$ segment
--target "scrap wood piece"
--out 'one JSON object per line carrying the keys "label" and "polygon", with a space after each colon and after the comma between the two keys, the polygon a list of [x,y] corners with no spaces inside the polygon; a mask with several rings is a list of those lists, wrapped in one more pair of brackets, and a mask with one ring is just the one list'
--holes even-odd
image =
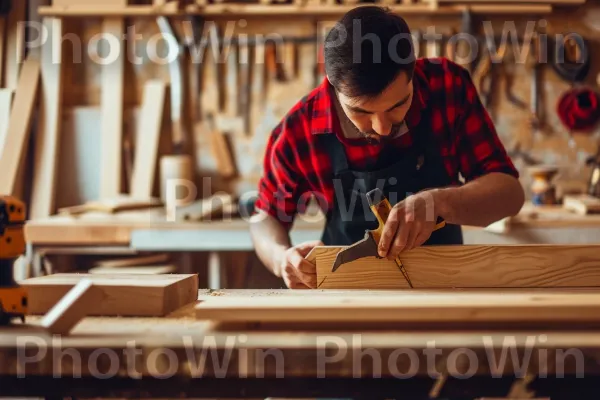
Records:
{"label": "scrap wood piece", "polygon": [[580,215],[586,215],[592,213],[596,213],[600,212],[600,198],[595,197],[585,194],[580,195],[568,195],[564,196],[563,201],[563,207],[567,210],[572,211]]}
{"label": "scrap wood piece", "polygon": [[204,221],[211,220],[220,216],[233,214],[234,208],[237,208],[237,204],[234,201],[233,196],[227,193],[218,193],[184,206],[176,208],[176,219],[179,221]]}
{"label": "scrap wood piece", "polygon": [[160,188],[159,158],[172,152],[172,138],[170,120],[170,93],[169,86],[166,82],[159,80],[152,80],[145,83],[144,94],[140,115],[140,122],[136,140],[134,163],[131,188],[130,192],[132,196],[140,198],[160,195]]}
{"label": "scrap wood piece", "polygon": [[145,275],[157,275],[168,274],[176,272],[175,266],[171,265],[139,265],[141,266],[123,267],[114,268],[112,267],[97,267],[91,268],[88,272],[91,274],[122,275],[130,275],[134,274]]}
{"label": "scrap wood piece", "polygon": [[111,214],[124,211],[128,211],[141,210],[149,208],[158,207],[164,205],[160,199],[152,198],[137,198],[125,196],[120,197],[86,202],[85,204],[59,208],[58,213],[74,216],[83,214],[89,212],[102,212]]}
{"label": "scrap wood piece", "polygon": [[62,22],[61,18],[45,18],[43,23],[49,34],[47,39],[43,44],[42,53],[41,86],[40,91],[41,95],[39,119],[35,142],[34,165],[31,200],[30,219],[38,219],[48,217],[55,211],[55,200],[61,124],[62,120],[62,46],[60,42],[63,33]]}
{"label": "scrap wood piece", "polygon": [[387,294],[366,295],[357,297],[351,294],[329,295],[315,294],[299,298],[295,296],[262,296],[252,297],[224,296],[205,298],[195,306],[196,318],[218,322],[311,322],[336,323],[340,322],[419,323],[503,322],[508,323],[581,323],[600,322],[600,293],[518,292],[455,292],[450,290],[445,293],[408,291]]}
{"label": "scrap wood piece", "polygon": [[102,301],[104,297],[103,290],[94,285],[92,281],[88,279],[82,279],[51,308],[41,321],[41,326],[45,328],[52,334],[67,335],[88,313],[88,311],[94,303],[98,303]]}
{"label": "scrap wood piece", "polygon": [[110,17],[103,20],[103,34],[108,35],[117,40],[120,45],[117,58],[109,64],[102,66],[102,90],[101,101],[102,119],[100,196],[104,198],[113,197],[121,193],[122,175],[122,168],[123,124],[125,60],[125,43],[123,39],[125,33],[124,18]]}
{"label": "scrap wood piece", "polygon": [[146,256],[127,258],[118,259],[110,260],[104,260],[96,262],[95,264],[97,267],[108,268],[114,268],[129,267],[146,265],[160,263],[164,263],[169,261],[169,255],[165,253],[166,254],[161,254]]}
{"label": "scrap wood piece", "polygon": [[212,154],[217,164],[217,170],[220,176],[226,179],[235,177],[238,173],[232,140],[230,135],[221,131],[215,126],[217,125],[213,115],[209,113],[208,118],[209,127],[211,131],[210,136]]}
{"label": "scrap wood piece", "polygon": [[1,158],[6,139],[11,110],[11,106],[14,92],[10,89],[0,89],[0,158]]}
{"label": "scrap wood piece", "polygon": [[29,293],[29,313],[33,315],[46,313],[70,290],[81,280],[88,279],[96,286],[103,290],[105,297],[103,301],[88,304],[88,316],[163,316],[197,300],[199,283],[197,274],[176,274],[154,275],[133,274],[129,275],[104,275],[69,273],[61,273],[28,279],[20,283]]}
{"label": "scrap wood piece", "polygon": [[40,73],[40,60],[34,56],[30,55],[23,65],[11,110],[5,144],[0,161],[0,193],[15,193],[16,181],[19,174],[19,169],[23,163],[29,138],[30,128],[33,110],[37,98]]}
{"label": "scrap wood piece", "polygon": [[[471,288],[475,287],[490,288],[565,287],[600,287],[600,245],[456,245],[454,246],[424,246],[402,253],[400,257],[415,288]],[[362,258],[343,265],[333,274],[331,270],[337,253],[345,247],[324,246],[314,248],[306,258],[316,264],[318,287],[322,289],[333,288],[341,289],[358,288],[368,289],[387,288],[405,288],[407,284],[401,272],[393,261],[371,257]]]}

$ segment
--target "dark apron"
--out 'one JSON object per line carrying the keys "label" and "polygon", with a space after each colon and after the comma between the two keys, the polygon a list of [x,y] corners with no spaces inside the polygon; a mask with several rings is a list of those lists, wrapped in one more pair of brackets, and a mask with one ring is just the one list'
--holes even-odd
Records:
{"label": "dark apron", "polygon": [[[435,143],[430,127],[431,119],[428,113],[424,113],[418,126],[413,130],[414,142],[407,150],[401,150],[389,145],[383,149],[373,170],[367,172],[351,170],[342,144],[334,134],[322,135],[323,143],[332,161],[333,167],[334,196],[333,207],[327,211],[327,220],[322,239],[324,245],[343,246],[350,245],[363,238],[366,230],[377,228],[378,223],[367,202],[366,193],[376,188],[380,188],[393,206],[411,194],[427,189],[449,186],[452,182],[444,166],[439,147]],[[461,226],[447,224],[444,228],[435,231],[423,245],[463,244],[463,240]]]}

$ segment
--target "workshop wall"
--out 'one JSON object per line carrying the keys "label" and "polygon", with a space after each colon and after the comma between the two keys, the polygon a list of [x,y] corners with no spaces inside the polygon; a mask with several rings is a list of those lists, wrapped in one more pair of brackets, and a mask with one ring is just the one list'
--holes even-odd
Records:
{"label": "workshop wall", "polygon": [[[212,177],[212,191],[227,190],[237,193],[254,189],[261,172],[263,151],[270,131],[291,106],[314,87],[318,53],[313,42],[295,45],[287,44],[280,48],[284,63],[278,68],[269,65],[268,58],[271,53],[262,46],[257,46],[250,90],[250,129],[244,128],[244,116],[237,103],[246,85],[238,77],[238,65],[235,49],[230,50],[222,79],[210,51],[206,55],[200,72],[194,70],[188,61],[189,80],[186,84],[192,94],[186,100],[186,117],[196,140],[198,188],[203,178]],[[590,173],[584,161],[597,152],[600,130],[596,128],[590,133],[570,132],[561,123],[556,112],[558,98],[573,85],[564,80],[547,64],[543,71],[541,97],[545,122],[539,133],[531,130],[529,109],[532,71],[528,64],[508,64],[509,68],[502,70],[494,92],[490,109],[502,141],[511,152],[516,149],[544,164],[557,165],[561,171],[556,180],[584,189]],[[75,205],[98,198],[100,131],[101,114],[99,110],[101,87],[100,66],[84,51],[79,62],[65,64],[64,108],[63,135],[61,141],[57,206]],[[540,17],[512,16],[474,17],[475,30],[483,35],[483,22],[492,24],[495,35],[499,36],[513,21],[521,38],[528,22],[537,24],[542,19],[547,20],[547,37],[572,32],[580,34],[588,41],[591,58],[591,67],[583,84],[597,88],[596,78],[600,70],[600,1],[589,1],[586,6],[571,8],[555,7],[553,14]],[[159,30],[153,18],[127,20],[138,35],[135,52],[144,61],[126,67],[125,114],[125,135],[135,144],[136,118],[145,82],[150,79],[169,79],[169,65],[154,63],[145,49],[156,48],[156,53],[163,59],[169,50],[164,41],[156,42]],[[225,32],[248,35],[276,33],[285,37],[312,37],[333,21],[302,20],[297,18],[278,19],[279,18],[220,21],[219,26]],[[427,26],[435,26],[436,32],[445,33],[461,30],[460,16],[411,16],[406,17],[412,29],[426,30]],[[216,131],[221,133],[231,142],[238,175],[232,178],[220,176],[222,169],[213,146]],[[66,31],[85,44],[101,32],[100,19],[70,19],[65,25]],[[526,159],[518,153],[512,153],[526,189],[530,183]],[[513,77],[511,93],[526,104],[524,109],[510,102],[505,93],[508,71]],[[65,61],[72,57],[69,43],[65,43]],[[210,124],[209,115],[214,115],[214,124]],[[198,197],[211,194],[199,192]]]}

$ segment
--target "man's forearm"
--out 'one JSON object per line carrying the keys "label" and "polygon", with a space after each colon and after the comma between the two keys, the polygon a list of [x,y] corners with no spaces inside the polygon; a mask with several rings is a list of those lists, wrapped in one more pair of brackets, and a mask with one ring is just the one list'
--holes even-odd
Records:
{"label": "man's forearm", "polygon": [[505,217],[516,215],[520,210],[524,201],[524,194],[522,186],[517,178],[501,173],[491,173],[470,182],[460,187],[447,188],[436,190],[434,194],[434,207],[438,207],[439,215],[448,223],[461,225],[486,226]]}
{"label": "man's forearm", "polygon": [[274,274],[279,277],[281,276],[280,266],[285,252],[291,245],[289,234],[285,228],[274,218],[260,211],[258,214],[253,216],[250,221],[250,232],[256,253],[263,264]]}

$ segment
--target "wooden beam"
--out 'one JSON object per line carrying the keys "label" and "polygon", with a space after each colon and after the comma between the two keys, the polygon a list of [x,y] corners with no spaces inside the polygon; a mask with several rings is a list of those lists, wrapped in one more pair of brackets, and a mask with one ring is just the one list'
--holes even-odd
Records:
{"label": "wooden beam", "polygon": [[16,90],[20,71],[24,57],[25,35],[24,23],[26,22],[26,11],[27,1],[13,1],[11,11],[7,17],[6,32],[6,45],[5,65],[4,87]]}
{"label": "wooden beam", "polygon": [[130,194],[135,198],[160,197],[159,171],[159,160],[162,155],[171,153],[172,147],[170,95],[169,86],[166,82],[158,80],[150,80],[145,85],[139,121],[139,127],[136,139],[134,163]]}
{"label": "wooden beam", "polygon": [[483,322],[528,324],[535,323],[579,323],[600,322],[600,293],[518,293],[514,292],[476,293],[449,291],[445,293],[422,291],[405,291],[396,293],[368,295],[356,297],[348,294],[332,295],[322,295],[315,293],[308,297],[286,296],[263,296],[249,297],[217,296],[203,300],[195,306],[196,318],[216,322],[255,322],[278,323],[284,322],[325,323],[363,323],[367,322],[390,323],[426,323],[430,324]]}
{"label": "wooden beam", "polygon": [[24,63],[17,87],[12,107],[4,149],[0,158],[0,193],[11,194],[15,192],[17,178],[19,174],[19,169],[25,156],[29,137],[31,121],[33,110],[37,97],[40,72],[40,59],[30,56]]}
{"label": "wooden beam", "polygon": [[121,193],[122,175],[122,155],[124,91],[124,83],[126,50],[124,38],[125,30],[124,18],[106,18],[103,22],[103,34],[113,38],[110,43],[119,42],[119,49],[111,48],[111,53],[118,52],[115,60],[106,65],[102,65],[102,94],[101,98],[102,120],[100,198],[107,198],[115,197]]}
{"label": "wooden beam", "polygon": [[91,304],[96,304],[104,301],[104,292],[98,287],[93,285],[93,282],[89,279],[83,279],[76,284],[65,296],[61,298],[57,304],[53,306],[41,321],[41,326],[47,329],[51,334],[64,335],[68,334],[88,313]]}
{"label": "wooden beam", "polygon": [[55,212],[55,199],[62,113],[62,37],[63,33],[62,20],[58,18],[45,18],[43,23],[49,34],[47,39],[42,48],[41,91],[40,112],[35,143],[34,166],[32,188],[30,218],[35,219],[47,217]]}
{"label": "wooden beam", "polygon": [[184,275],[180,274],[158,275],[119,275],[115,277],[103,275],[72,273],[74,274],[56,274],[24,280],[20,284],[27,289],[29,296],[29,313],[34,314],[45,314],[70,290],[83,279],[88,279],[92,281],[93,285],[101,288],[105,295],[105,301],[88,303],[88,315],[119,316],[163,316],[189,303],[196,301],[198,294],[198,278],[196,274]]}
{"label": "wooden beam", "polygon": [[[415,288],[472,288],[476,287],[495,288],[566,287],[600,287],[600,245],[506,245],[502,246],[464,245],[462,246],[425,246],[403,253],[401,259]],[[322,289],[348,289],[352,288],[373,289],[407,288],[408,284],[394,262],[374,257],[367,257],[342,265],[334,274],[330,270],[338,253],[343,247],[316,247],[307,257],[309,261],[316,262],[318,287]]]}

